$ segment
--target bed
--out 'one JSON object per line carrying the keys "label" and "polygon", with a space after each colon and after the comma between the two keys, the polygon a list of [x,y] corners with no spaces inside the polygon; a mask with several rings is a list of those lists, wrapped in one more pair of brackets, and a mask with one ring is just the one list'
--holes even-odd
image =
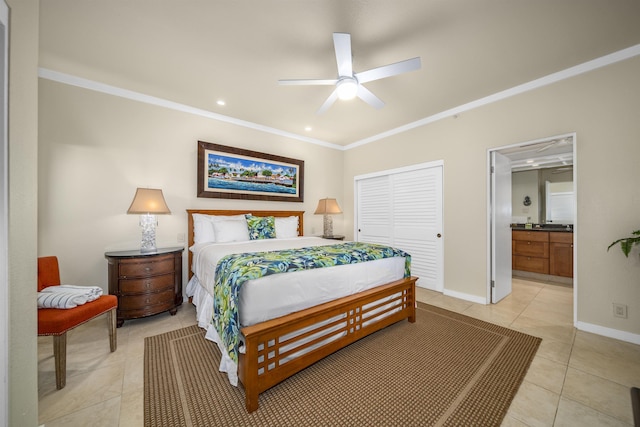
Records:
{"label": "bed", "polygon": [[[259,317],[239,323],[242,340],[242,351],[237,353],[237,365],[220,369],[227,371],[232,384],[233,370],[237,369],[237,378],[244,388],[246,410],[251,413],[257,409],[259,394],[321,359],[359,339],[406,318],[410,322],[415,322],[415,287],[416,277],[407,276],[406,269],[404,276],[386,281],[390,276],[381,275],[375,279],[385,282],[369,284],[365,290],[356,287],[350,294],[284,314],[265,314],[265,320]],[[212,289],[204,284],[208,279],[204,277],[209,271],[198,258],[202,256],[198,251],[203,247],[216,246],[196,241],[198,222],[193,220],[199,216],[232,217],[249,213],[255,217],[274,217],[280,221],[293,218],[297,225],[295,243],[299,245],[308,241],[321,245],[335,245],[341,243],[336,241],[315,242],[311,237],[303,237],[303,211],[223,210],[194,210],[188,210],[189,274],[188,296],[197,307],[200,325],[204,327],[201,314],[211,315],[203,308],[213,304]],[[351,281],[365,270],[353,270],[345,280]],[[371,262],[367,262],[365,276],[377,271]],[[314,270],[323,270],[323,274],[333,269],[342,273],[347,270],[336,270],[347,266],[338,266]],[[274,275],[282,277],[308,273],[308,271]],[[397,258],[374,261],[380,265],[384,262],[398,262]],[[285,245],[287,238],[273,244]],[[207,338],[210,330],[216,336],[215,328],[208,327]],[[218,342],[220,348],[225,359],[225,348]],[[325,278],[325,283],[334,282]]]}

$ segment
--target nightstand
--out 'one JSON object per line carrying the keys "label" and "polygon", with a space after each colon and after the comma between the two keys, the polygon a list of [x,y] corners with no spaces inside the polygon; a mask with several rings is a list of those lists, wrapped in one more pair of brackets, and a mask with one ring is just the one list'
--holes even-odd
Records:
{"label": "nightstand", "polygon": [[321,236],[322,238],[327,239],[340,240],[344,240],[345,236],[343,235],[334,235],[330,236]]}
{"label": "nightstand", "polygon": [[182,257],[183,247],[158,248],[155,252],[144,253],[138,250],[106,252],[105,257],[108,261],[108,278],[109,294],[116,295],[118,299],[117,318],[117,327],[121,327],[125,320],[145,317],[168,311],[174,316],[177,312],[177,307],[182,304]]}

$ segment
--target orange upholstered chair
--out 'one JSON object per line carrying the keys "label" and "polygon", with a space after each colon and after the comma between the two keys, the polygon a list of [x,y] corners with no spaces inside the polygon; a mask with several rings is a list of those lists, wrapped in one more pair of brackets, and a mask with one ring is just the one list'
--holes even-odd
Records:
{"label": "orange upholstered chair", "polygon": [[[107,313],[111,353],[117,349],[116,320],[117,297],[113,295],[102,295],[98,299],[70,309],[44,308],[38,308],[38,336],[44,336],[49,335],[53,336],[53,340],[57,389],[62,389],[66,383],[66,332],[98,316]],[[60,285],[59,267],[57,257],[50,256],[38,258],[38,292],[49,286],[56,286]]]}

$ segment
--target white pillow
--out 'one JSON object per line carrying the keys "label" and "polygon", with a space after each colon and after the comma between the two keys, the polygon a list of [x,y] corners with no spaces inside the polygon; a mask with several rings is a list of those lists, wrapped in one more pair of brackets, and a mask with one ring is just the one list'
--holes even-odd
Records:
{"label": "white pillow", "polygon": [[247,227],[245,214],[229,216],[217,216],[193,213],[194,227],[194,243],[215,242],[217,241],[214,227],[214,223],[222,221],[238,221],[243,222],[244,226]]}
{"label": "white pillow", "polygon": [[275,221],[276,239],[298,237],[298,216],[291,216],[289,217],[276,217]]}
{"label": "white pillow", "polygon": [[249,241],[250,239],[246,218],[244,221],[236,220],[230,220],[224,221],[222,220],[213,222],[213,225],[217,243],[233,242],[238,241]]}
{"label": "white pillow", "polygon": [[249,233],[249,228],[247,225],[247,221],[217,221],[212,224],[216,234],[216,243],[237,242],[245,242],[250,240]]}
{"label": "white pillow", "polygon": [[210,215],[198,214],[192,214],[193,218],[194,234],[194,243],[215,242],[215,235],[212,221]]}

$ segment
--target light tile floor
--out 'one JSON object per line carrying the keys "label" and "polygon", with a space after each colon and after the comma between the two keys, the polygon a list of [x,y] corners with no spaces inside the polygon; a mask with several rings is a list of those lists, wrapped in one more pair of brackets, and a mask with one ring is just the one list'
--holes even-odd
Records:
{"label": "light tile floor", "polygon": [[[513,278],[513,293],[498,304],[486,306],[468,302],[418,288],[418,300],[544,338],[542,343],[504,421],[502,426],[633,426],[629,387],[640,385],[640,346],[576,330],[572,325],[572,289],[566,286]],[[64,389],[56,391],[51,337],[38,337],[39,421],[48,427],[67,426],[143,426],[143,369],[144,337],[195,324],[195,309],[185,302],[175,317],[165,313],[147,318],[126,322],[118,331],[118,349],[113,354],[109,352],[106,316],[87,323],[69,333],[67,359],[67,383]]]}

